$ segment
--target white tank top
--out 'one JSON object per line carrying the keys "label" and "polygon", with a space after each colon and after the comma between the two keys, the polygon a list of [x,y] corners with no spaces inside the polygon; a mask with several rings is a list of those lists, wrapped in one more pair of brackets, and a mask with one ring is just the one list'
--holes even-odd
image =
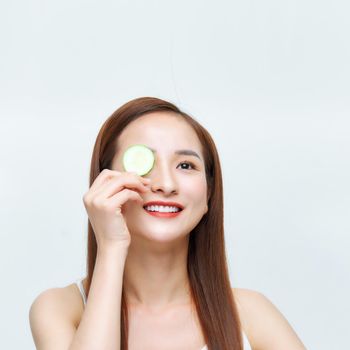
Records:
{"label": "white tank top", "polygon": [[[82,282],[83,279],[79,279],[74,282],[77,284],[77,285],[83,300],[84,306],[86,305],[86,295]],[[246,350],[251,350],[251,347],[247,337],[243,331],[242,330],[243,342],[244,346],[243,349]],[[208,350],[208,348],[206,344],[204,347],[199,350]]]}

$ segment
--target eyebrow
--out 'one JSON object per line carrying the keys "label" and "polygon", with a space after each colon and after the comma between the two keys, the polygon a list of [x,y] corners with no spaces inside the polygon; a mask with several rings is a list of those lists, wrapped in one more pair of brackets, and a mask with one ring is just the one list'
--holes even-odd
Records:
{"label": "eyebrow", "polygon": [[[182,149],[180,150],[176,150],[174,153],[178,155],[181,155],[194,156],[201,160],[200,156],[195,152],[196,151],[186,149]],[[152,149],[153,148],[148,147],[152,152],[157,153],[156,150]]]}

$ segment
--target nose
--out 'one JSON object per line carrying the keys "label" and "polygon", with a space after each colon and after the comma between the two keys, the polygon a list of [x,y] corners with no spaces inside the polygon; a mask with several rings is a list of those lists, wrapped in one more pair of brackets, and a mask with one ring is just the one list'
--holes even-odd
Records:
{"label": "nose", "polygon": [[157,193],[162,193],[167,196],[172,195],[178,193],[178,187],[175,175],[169,165],[166,164],[166,162],[161,163],[158,159],[152,170],[147,177],[151,178],[151,188],[152,192]]}

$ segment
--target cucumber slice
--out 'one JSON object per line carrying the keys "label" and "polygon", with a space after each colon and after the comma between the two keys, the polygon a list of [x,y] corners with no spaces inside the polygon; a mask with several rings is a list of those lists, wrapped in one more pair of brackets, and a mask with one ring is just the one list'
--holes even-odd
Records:
{"label": "cucumber slice", "polygon": [[155,159],[153,152],[146,146],[142,145],[133,145],[127,149],[124,153],[123,158],[123,164],[125,171],[132,172],[136,172],[140,176],[147,175],[153,167]]}

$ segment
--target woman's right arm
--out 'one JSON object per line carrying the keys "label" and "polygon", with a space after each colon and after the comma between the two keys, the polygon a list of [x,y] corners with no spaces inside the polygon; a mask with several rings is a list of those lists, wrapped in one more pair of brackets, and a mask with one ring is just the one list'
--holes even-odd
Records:
{"label": "woman's right arm", "polygon": [[85,350],[112,349],[110,350],[120,349],[121,311],[121,297],[123,278],[124,265],[127,254],[127,248],[121,246],[119,247],[111,247],[97,253],[96,262],[88,299],[82,318],[69,350]]}
{"label": "woman's right arm", "polygon": [[55,289],[48,290],[40,295],[34,302],[30,310],[30,323],[34,341],[37,350],[83,350],[120,349],[121,296],[124,265],[127,254],[127,248],[123,246],[109,248],[102,251],[98,251],[93,275],[88,298],[79,326],[76,328],[68,310],[66,310],[60,299],[62,294],[55,293]]}
{"label": "woman's right arm", "polygon": [[110,170],[104,170],[95,180],[88,193],[84,195],[84,204],[88,213],[89,219],[95,234],[98,248],[95,265],[87,302],[79,326],[76,328],[68,310],[65,310],[64,303],[54,290],[49,290],[39,295],[32,305],[29,314],[31,329],[37,350],[119,350],[121,338],[121,298],[124,268],[131,238],[122,213],[122,205],[129,200],[134,200],[143,203],[143,198],[136,192],[147,192],[149,182],[145,179],[131,173],[121,173]]}

